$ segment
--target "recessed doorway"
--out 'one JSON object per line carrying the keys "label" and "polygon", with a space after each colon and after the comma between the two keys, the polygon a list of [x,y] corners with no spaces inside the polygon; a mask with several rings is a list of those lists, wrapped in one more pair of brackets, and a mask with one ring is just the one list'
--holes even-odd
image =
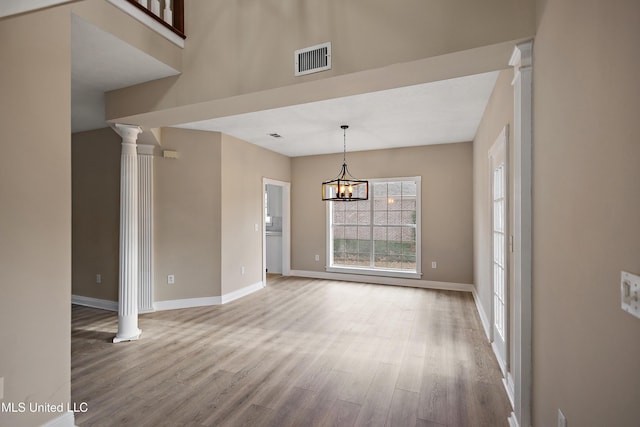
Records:
{"label": "recessed doorway", "polygon": [[281,276],[290,274],[290,183],[264,178],[263,180],[263,282],[266,286],[269,281]]}

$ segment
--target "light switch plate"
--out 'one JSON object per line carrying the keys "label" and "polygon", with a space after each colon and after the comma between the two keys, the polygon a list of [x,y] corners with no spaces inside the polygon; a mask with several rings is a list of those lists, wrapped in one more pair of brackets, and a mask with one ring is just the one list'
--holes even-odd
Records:
{"label": "light switch plate", "polygon": [[634,316],[640,319],[640,276],[628,272],[622,271],[621,276],[620,293],[621,291],[621,308],[625,311]]}

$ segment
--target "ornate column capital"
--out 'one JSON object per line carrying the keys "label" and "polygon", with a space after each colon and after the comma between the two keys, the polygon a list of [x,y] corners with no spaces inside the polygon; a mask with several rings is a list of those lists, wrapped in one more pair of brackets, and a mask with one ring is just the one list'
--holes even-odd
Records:
{"label": "ornate column capital", "polygon": [[142,133],[142,128],[136,125],[120,124],[115,124],[116,131],[122,139],[122,143],[136,144],[137,138],[140,133]]}

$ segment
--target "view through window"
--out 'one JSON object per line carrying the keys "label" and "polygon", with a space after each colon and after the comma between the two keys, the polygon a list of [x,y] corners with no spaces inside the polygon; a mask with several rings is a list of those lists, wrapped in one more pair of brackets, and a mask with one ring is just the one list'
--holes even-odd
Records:
{"label": "view through window", "polygon": [[372,271],[419,273],[419,228],[419,197],[420,177],[370,180],[370,200],[349,202],[331,202],[329,220],[330,267],[358,269]]}

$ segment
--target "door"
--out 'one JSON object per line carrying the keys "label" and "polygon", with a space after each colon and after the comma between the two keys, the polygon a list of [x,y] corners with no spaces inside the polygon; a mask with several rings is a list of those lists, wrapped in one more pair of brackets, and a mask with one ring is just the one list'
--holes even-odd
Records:
{"label": "door", "polygon": [[491,169],[491,211],[492,253],[491,271],[492,275],[493,307],[492,331],[493,347],[504,375],[506,376],[508,340],[508,279],[507,264],[508,260],[507,241],[508,236],[507,219],[508,200],[507,179],[508,174],[507,155],[507,131],[505,127],[489,152]]}
{"label": "door", "polygon": [[267,282],[266,271],[279,273],[285,276],[290,276],[290,183],[266,178],[263,178],[262,204],[263,214],[263,245],[262,249],[263,261],[262,280],[264,286]]}

